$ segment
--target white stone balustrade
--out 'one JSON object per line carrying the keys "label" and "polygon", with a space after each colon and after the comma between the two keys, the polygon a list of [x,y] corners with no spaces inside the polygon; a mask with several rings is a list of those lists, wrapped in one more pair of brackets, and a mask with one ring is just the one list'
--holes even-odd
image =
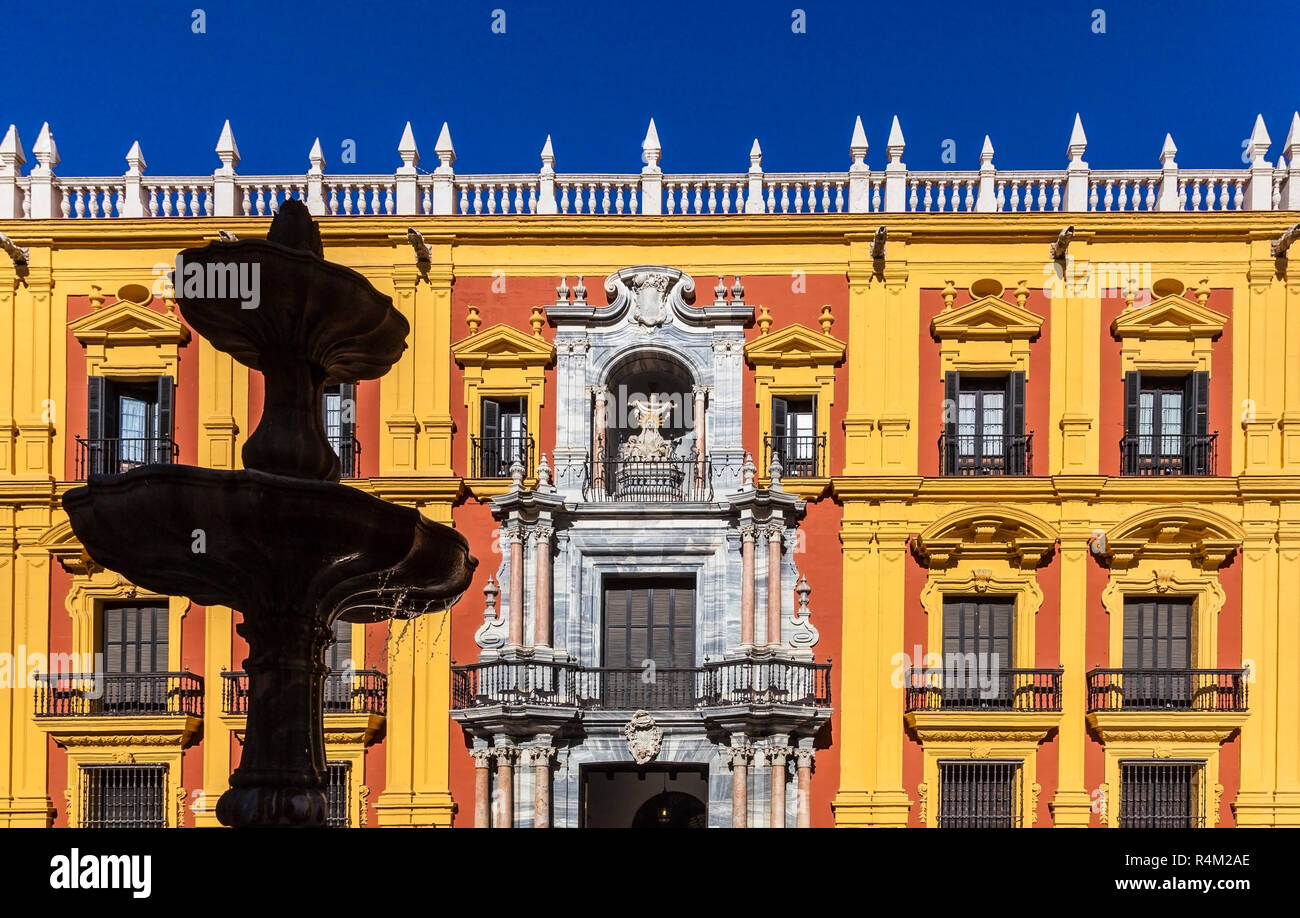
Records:
{"label": "white stone balustrade", "polygon": [[1067,161],[1059,170],[997,170],[991,138],[985,137],[977,170],[911,171],[902,160],[906,146],[899,120],[894,117],[886,145],[887,164],[874,173],[866,160],[869,144],[859,117],[849,143],[849,165],[844,172],[766,173],[758,140],[752,144],[747,172],[708,174],[670,174],[661,169],[663,151],[652,119],[642,146],[643,169],[638,173],[565,174],[557,172],[553,140],[547,136],[537,173],[478,175],[455,173],[456,156],[448,125],[443,125],[434,149],[439,163],[432,172],[419,170],[420,155],[409,122],[396,149],[401,163],[391,175],[328,174],[318,138],[308,154],[309,170],[302,175],[248,176],[237,174],[240,154],[228,121],[214,149],[220,163],[211,176],[149,177],[139,142],[131,146],[123,176],[72,178],[55,174],[60,157],[50,125],[44,124],[31,151],[36,163],[24,174],[28,160],[16,128],[11,124],[0,143],[0,220],[269,216],[288,198],[303,200],[315,215],[529,216],[533,215],[658,216],[723,216],[752,214],[1124,212],[1300,210],[1300,113],[1295,113],[1275,164],[1267,159],[1271,141],[1262,117],[1257,117],[1247,145],[1250,161],[1244,168],[1186,170],[1177,166],[1175,141],[1167,134],[1155,168],[1094,171],[1083,158],[1088,141],[1077,115],[1066,147]]}

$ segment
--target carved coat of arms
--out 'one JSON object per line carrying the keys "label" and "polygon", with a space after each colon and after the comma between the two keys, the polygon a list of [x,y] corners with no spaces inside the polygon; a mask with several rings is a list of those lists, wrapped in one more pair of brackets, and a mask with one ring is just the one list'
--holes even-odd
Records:
{"label": "carved coat of arms", "polygon": [[648,272],[640,272],[628,279],[626,283],[632,299],[634,320],[647,328],[654,328],[662,325],[667,318],[667,296],[672,280],[667,274]]}
{"label": "carved coat of arms", "polygon": [[638,765],[643,765],[655,760],[661,748],[663,732],[648,711],[638,710],[622,730],[628,742],[629,751]]}

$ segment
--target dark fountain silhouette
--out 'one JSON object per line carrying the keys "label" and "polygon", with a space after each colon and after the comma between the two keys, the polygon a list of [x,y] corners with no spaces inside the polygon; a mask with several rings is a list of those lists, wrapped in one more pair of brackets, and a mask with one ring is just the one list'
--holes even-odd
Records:
{"label": "dark fountain silhouette", "polygon": [[[238,630],[248,641],[249,701],[243,757],[217,807],[217,818],[227,826],[324,826],[326,814],[323,714],[324,658],[334,620],[369,622],[446,610],[465,592],[476,564],[462,535],[407,509],[338,483],[341,466],[326,437],[320,405],[326,383],[379,378],[400,358],[410,328],[402,314],[359,273],[323,260],[319,231],[301,202],[285,201],[264,240],[221,241],[180,253],[183,276],[174,277],[177,304],[189,325],[223,351],[265,375],[263,419],[243,447],[244,471],[225,471],[178,465],[147,465],[122,474],[95,476],[63,498],[73,530],[92,559],[146,589],[237,609],[244,615]],[[254,309],[232,297],[212,297],[211,279],[231,269],[260,283],[260,301]],[[190,275],[206,282],[185,284]]]}

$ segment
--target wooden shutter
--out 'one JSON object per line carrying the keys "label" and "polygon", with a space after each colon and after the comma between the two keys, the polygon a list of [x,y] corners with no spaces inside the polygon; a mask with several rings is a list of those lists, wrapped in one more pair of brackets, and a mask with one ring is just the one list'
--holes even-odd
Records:
{"label": "wooden shutter", "polygon": [[105,423],[108,396],[105,378],[98,376],[89,376],[88,381],[87,424],[87,439],[93,440],[100,439],[106,436]]}
{"label": "wooden shutter", "polygon": [[956,474],[958,450],[958,430],[960,375],[958,371],[948,371],[945,376],[945,399],[943,412],[945,443],[944,453],[941,459],[943,466],[940,473],[949,475]]}
{"label": "wooden shutter", "polygon": [[774,441],[787,437],[789,405],[786,399],[774,397],[772,401],[772,420],[771,435]]}
{"label": "wooden shutter", "polygon": [[1026,434],[1026,380],[1024,372],[1018,371],[1009,374],[1007,381],[1007,408],[1004,431],[1007,438],[1005,450],[1008,474],[1027,474],[1030,470],[1026,468],[1027,454],[1024,438]]}
{"label": "wooden shutter", "polygon": [[145,673],[166,672],[169,640],[167,606],[106,606],[103,611],[103,650],[105,657],[105,672],[110,673]]}
{"label": "wooden shutter", "polygon": [[1123,667],[1127,669],[1189,669],[1191,664],[1191,602],[1185,599],[1157,600],[1134,599],[1125,602],[1123,628]]}
{"label": "wooden shutter", "polygon": [[351,440],[355,437],[356,423],[356,396],[357,386],[353,383],[344,383],[339,385],[340,401],[340,412],[339,433],[340,443],[345,445],[345,449],[350,449]]}
{"label": "wooden shutter", "polygon": [[611,588],[605,592],[605,628],[604,665],[608,667],[627,666],[628,593],[625,589]]}
{"label": "wooden shutter", "polygon": [[174,377],[164,375],[157,378],[157,406],[158,428],[155,434],[159,440],[154,461],[161,463],[170,463],[172,459],[171,442],[174,438]]}
{"label": "wooden shutter", "polygon": [[484,399],[482,403],[482,412],[481,435],[483,439],[494,439],[500,437],[500,405],[497,401],[490,399]]}
{"label": "wooden shutter", "polygon": [[1125,374],[1124,389],[1124,423],[1125,447],[1122,454],[1122,465],[1121,474],[1136,474],[1138,458],[1139,407],[1141,386],[1141,375],[1139,371],[1131,371]]}
{"label": "wooden shutter", "polygon": [[1184,460],[1187,474],[1202,475],[1209,473],[1209,447],[1205,439],[1208,435],[1209,372],[1199,371],[1189,374],[1184,395]]}

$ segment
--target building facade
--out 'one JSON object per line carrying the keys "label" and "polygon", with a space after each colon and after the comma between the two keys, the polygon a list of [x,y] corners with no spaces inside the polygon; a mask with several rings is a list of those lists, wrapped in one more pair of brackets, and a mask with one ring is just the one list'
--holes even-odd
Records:
{"label": "building facade", "polygon": [[121,177],[65,179],[48,125],[27,155],[13,126],[0,147],[0,698],[0,824],[18,826],[207,826],[240,755],[247,695],[239,611],[153,594],[92,563],[72,534],[59,500],[86,477],[159,461],[233,470],[261,411],[261,378],[188,330],[165,281],[177,251],[229,234],[260,237],[285,196],[301,198],[318,218],[327,258],[365,274],[412,323],[407,351],[381,381],[329,380],[320,406],[348,483],[464,531],[480,561],[473,587],[452,611],[391,624],[337,625],[325,698],[330,824],[341,826],[1020,826],[1222,827],[1300,825],[1300,495],[1300,267],[1299,114],[1278,151],[1258,119],[1246,169],[1181,170],[1168,137],[1155,169],[1092,171],[1077,118],[1063,169],[1001,172],[987,139],[976,171],[909,171],[896,118],[878,170],[859,120],[844,173],[765,173],[757,141],[744,174],[689,176],[666,174],[652,122],[639,175],[563,175],[548,137],[536,174],[461,176],[445,125],[426,172],[408,124],[391,176],[329,174],[318,142],[303,176],[246,176],[228,123],[211,178],[151,178],[136,144]]}

